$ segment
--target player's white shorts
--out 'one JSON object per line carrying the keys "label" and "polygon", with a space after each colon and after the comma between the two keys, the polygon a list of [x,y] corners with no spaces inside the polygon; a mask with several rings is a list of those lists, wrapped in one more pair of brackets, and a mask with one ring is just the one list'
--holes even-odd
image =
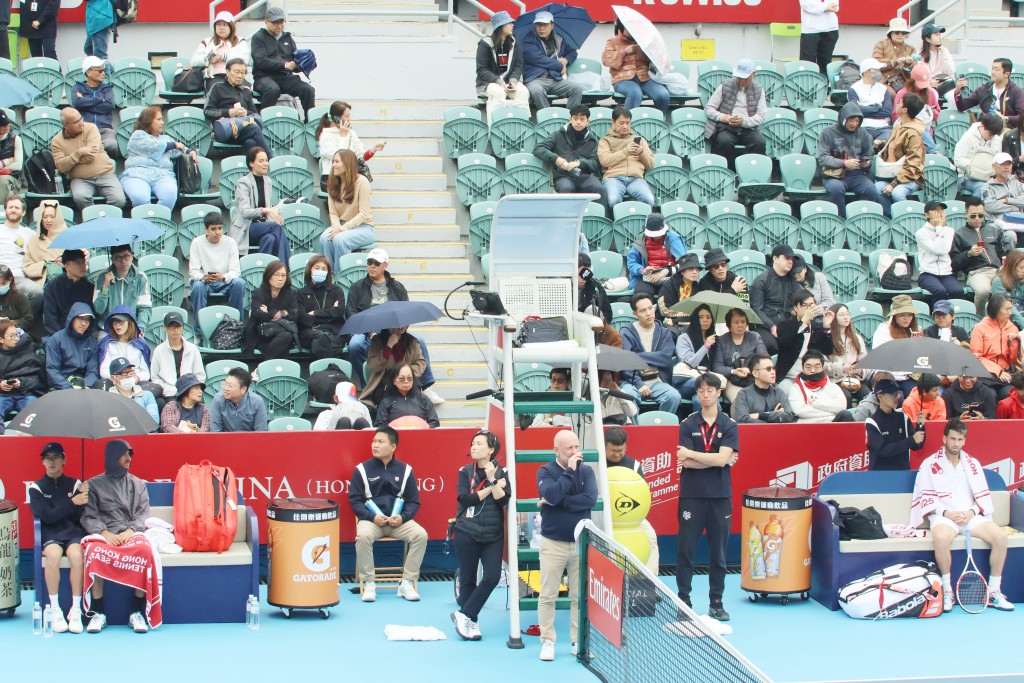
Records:
{"label": "player's white shorts", "polygon": [[962,535],[965,530],[969,529],[973,531],[979,525],[992,521],[992,517],[981,515],[975,515],[968,521],[966,525],[957,525],[953,520],[940,515],[934,514],[930,516],[930,525],[933,529],[939,525],[944,525],[957,531],[958,535]]}

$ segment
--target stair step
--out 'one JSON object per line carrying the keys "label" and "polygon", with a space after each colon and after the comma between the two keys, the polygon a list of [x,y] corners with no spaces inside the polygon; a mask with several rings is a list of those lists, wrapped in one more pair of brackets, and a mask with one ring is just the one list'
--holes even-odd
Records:
{"label": "stair step", "polygon": [[434,120],[380,121],[360,121],[358,128],[360,138],[386,138],[390,136],[430,138],[439,139],[442,133],[443,119]]}
{"label": "stair step", "polygon": [[593,401],[522,401],[514,403],[513,410],[515,415],[557,413],[578,414],[593,413],[594,409]]}
{"label": "stair step", "polygon": [[[421,291],[452,290],[470,279],[466,274],[403,274],[400,279],[411,294]],[[480,338],[486,338],[486,332],[481,328],[474,328],[474,333]]]}
{"label": "stair step", "polygon": [[[458,225],[413,225],[409,224],[395,225],[384,224],[378,217],[381,212],[374,210],[376,238],[379,243],[396,243],[413,241],[422,243],[431,242],[451,242],[460,238],[460,229]],[[397,216],[390,217],[397,221]]]}
{"label": "stair step", "polygon": [[461,273],[465,281],[470,273],[469,261],[465,258],[458,259],[454,258],[446,259],[405,258],[391,258],[389,265],[389,272],[401,279],[406,274],[457,274]]}
{"label": "stair step", "polygon": [[[375,155],[372,163],[376,164],[381,160],[392,157],[428,157],[437,156],[439,152],[438,138],[402,137],[387,135],[379,139],[387,141],[386,147]],[[331,105],[329,101],[318,101],[317,104]],[[354,110],[355,115],[360,115],[359,110]],[[358,121],[355,128],[359,128]],[[361,129],[356,131],[361,133]]]}
{"label": "stair step", "polygon": [[[549,462],[554,459],[554,453],[550,450],[515,450],[515,459],[517,463],[544,463]],[[585,449],[582,451],[584,458],[584,462],[597,462],[599,458],[597,450]]]}
{"label": "stair step", "polygon": [[445,191],[379,191],[375,189],[371,195],[371,208],[450,208],[453,202],[452,193]]}
{"label": "stair step", "polygon": [[478,363],[435,361],[435,354],[431,353],[431,366],[435,376],[439,381],[443,378],[454,380],[486,380],[490,376],[487,367],[482,362]]}
{"label": "stair step", "polygon": [[417,101],[395,100],[367,100],[351,101],[354,117],[357,113],[360,126],[366,121],[405,121],[438,120],[443,122],[445,111],[451,107],[458,106],[465,106],[476,107],[478,102],[475,98],[462,100]]}
{"label": "stair step", "polygon": [[[519,598],[519,607],[520,611],[536,611],[539,603],[539,598]],[[571,597],[558,597],[555,601],[555,610],[569,610],[571,607]]]}
{"label": "stair step", "polygon": [[[379,177],[389,174],[443,174],[442,158],[438,156],[383,156],[381,152],[374,156],[372,163],[372,168],[375,180]],[[428,188],[415,188],[419,189],[430,189]]]}
{"label": "stair step", "polygon": [[374,193],[381,191],[445,191],[448,187],[448,176],[442,173],[424,174],[419,174],[402,172],[398,173],[378,173],[374,168],[374,175],[373,189]]}
{"label": "stair step", "polygon": [[467,245],[461,242],[441,241],[433,241],[415,242],[403,241],[395,242],[382,240],[382,235],[378,230],[376,241],[378,245],[386,250],[390,258],[466,258]]}
{"label": "stair step", "polygon": [[[385,206],[373,206],[374,224],[378,229],[382,226],[393,226],[412,229],[440,227],[450,227],[456,225],[456,211],[454,207],[448,206],[421,207],[399,206]],[[377,195],[374,191],[371,196]]]}
{"label": "stair step", "polygon": [[[516,500],[516,513],[531,512],[540,512],[539,498],[528,499],[522,498]],[[596,512],[603,510],[604,503],[602,499],[598,498],[593,506],[592,510]],[[524,551],[520,548],[519,553],[520,560],[524,558]]]}

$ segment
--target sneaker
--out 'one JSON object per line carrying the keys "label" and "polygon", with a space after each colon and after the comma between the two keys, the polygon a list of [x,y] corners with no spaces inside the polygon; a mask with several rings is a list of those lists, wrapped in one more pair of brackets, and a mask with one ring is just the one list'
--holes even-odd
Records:
{"label": "sneaker", "polygon": [[405,600],[414,602],[420,600],[420,595],[416,590],[414,584],[411,580],[403,579],[400,584],[397,593],[398,597],[404,598]]}
{"label": "sneaker", "polygon": [[363,584],[362,589],[361,600],[364,602],[374,602],[376,599],[376,587],[374,582],[367,582]]}
{"label": "sneaker", "polygon": [[482,635],[477,622],[476,621],[468,620],[468,624],[470,636],[470,640],[477,641],[482,640]]}
{"label": "sneaker", "polygon": [[570,650],[573,657],[577,656],[578,652],[578,646],[576,642],[572,642]]}
{"label": "sneaker", "polygon": [[469,618],[460,611],[454,611],[450,615],[459,636],[464,640],[471,640],[472,636],[469,625],[470,622]]}
{"label": "sneaker", "polygon": [[421,390],[422,394],[430,400],[433,405],[441,405],[445,403],[445,399],[438,394],[432,386]]}
{"label": "sneaker", "polygon": [[[1009,602],[1005,596],[1000,592],[991,592],[988,597],[988,605],[995,609],[1003,611],[1013,611],[1014,607],[1013,603]],[[56,632],[56,624],[54,629]]]}
{"label": "sneaker", "polygon": [[555,642],[552,640],[543,640],[539,657],[541,661],[554,661],[555,657]]}
{"label": "sneaker", "polygon": [[68,629],[69,633],[78,634],[83,633],[82,613],[80,608],[72,607],[67,616]]}
{"label": "sneaker", "polygon": [[952,611],[953,607],[953,592],[951,586],[943,586],[942,592],[943,594],[943,612],[948,613]]}
{"label": "sneaker", "polygon": [[137,611],[131,613],[128,624],[133,629],[135,633],[148,633],[149,628],[145,618],[141,612]]}
{"label": "sneaker", "polygon": [[86,632],[93,634],[98,633],[104,629],[107,621],[104,613],[94,613],[90,619],[86,628]]}
{"label": "sneaker", "polygon": [[64,615],[59,607],[52,610],[52,629],[55,634],[67,632],[69,627]]}
{"label": "sneaker", "polygon": [[729,621],[730,616],[721,603],[717,605],[710,605],[709,608],[708,615],[712,618],[718,621],[723,622]]}

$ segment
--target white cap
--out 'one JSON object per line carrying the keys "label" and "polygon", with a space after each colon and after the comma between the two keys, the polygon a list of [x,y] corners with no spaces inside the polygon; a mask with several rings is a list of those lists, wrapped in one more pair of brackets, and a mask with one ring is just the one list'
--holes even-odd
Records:
{"label": "white cap", "polygon": [[994,155],[992,163],[996,164],[1011,163],[1013,160],[1011,155],[1005,152],[1000,152]]}
{"label": "white cap", "polygon": [[554,18],[552,13],[547,11],[541,11],[536,14],[534,20],[534,24],[549,24],[554,22]]}
{"label": "white cap", "polygon": [[868,57],[861,62],[860,66],[860,70],[862,74],[866,71],[872,69],[881,69],[885,66],[884,63],[872,57]]}
{"label": "white cap", "polygon": [[82,66],[82,73],[85,74],[92,68],[101,67],[105,64],[104,60],[95,56],[88,56],[83,59]]}
{"label": "white cap", "polygon": [[355,386],[350,382],[338,382],[334,391],[334,395],[338,400],[338,402],[353,401],[357,401],[357,395]]}
{"label": "white cap", "polygon": [[215,17],[215,24],[218,22],[223,21],[229,24],[234,24],[235,22],[234,17],[231,12],[227,11],[220,11]]}
{"label": "white cap", "polygon": [[756,72],[756,67],[752,59],[744,58],[737,63],[733,70],[733,76],[739,78],[748,78]]}
{"label": "white cap", "polygon": [[367,260],[374,260],[380,263],[389,263],[389,258],[387,252],[383,249],[378,247],[371,250],[366,257]]}

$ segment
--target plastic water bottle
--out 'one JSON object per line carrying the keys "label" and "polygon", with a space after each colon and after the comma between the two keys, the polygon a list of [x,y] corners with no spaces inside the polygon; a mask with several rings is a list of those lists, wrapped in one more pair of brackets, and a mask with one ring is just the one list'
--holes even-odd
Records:
{"label": "plastic water bottle", "polygon": [[43,616],[42,609],[39,602],[35,602],[32,609],[32,631],[33,635],[40,635],[42,631]]}
{"label": "plastic water bottle", "polygon": [[59,194],[63,194],[65,191],[63,178],[61,173],[57,172],[55,175],[55,182],[58,195]]}
{"label": "plastic water bottle", "polygon": [[52,606],[47,605],[43,612],[42,623],[42,633],[44,638],[49,638],[53,636],[52,615]]}
{"label": "plastic water bottle", "polygon": [[249,594],[247,599],[246,606],[246,624],[247,628],[252,628],[252,613],[253,615],[252,605],[254,598],[253,594]]}
{"label": "plastic water bottle", "polygon": [[251,607],[251,623],[250,628],[253,630],[259,630],[260,626],[260,607],[258,597],[253,596]]}

